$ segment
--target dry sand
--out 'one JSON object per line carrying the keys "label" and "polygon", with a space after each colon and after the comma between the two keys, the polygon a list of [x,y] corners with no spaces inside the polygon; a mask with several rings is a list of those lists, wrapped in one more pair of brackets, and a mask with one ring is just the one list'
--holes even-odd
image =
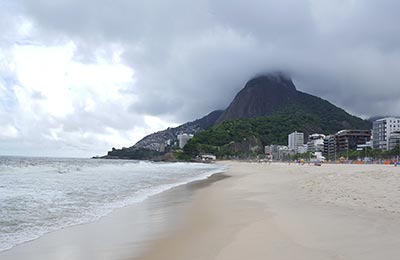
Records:
{"label": "dry sand", "polygon": [[225,162],[230,168],[226,174],[232,177],[198,191],[188,217],[180,229],[167,237],[155,242],[151,250],[137,260],[200,260],[213,259],[217,260],[270,259],[319,259],[363,259],[400,259],[400,167],[380,165],[330,165],[316,166],[288,164],[268,164]]}

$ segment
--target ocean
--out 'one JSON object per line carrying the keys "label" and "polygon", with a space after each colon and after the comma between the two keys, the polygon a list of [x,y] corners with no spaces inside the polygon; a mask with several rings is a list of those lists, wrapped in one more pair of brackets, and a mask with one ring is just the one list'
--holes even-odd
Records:
{"label": "ocean", "polygon": [[96,221],[119,208],[142,202],[151,196],[183,184],[198,180],[206,179],[213,174],[224,170],[223,166],[214,164],[186,163],[159,163],[140,161],[111,160],[73,159],[44,158],[0,157],[0,252],[11,248],[17,245],[40,237],[47,233],[67,227]]}

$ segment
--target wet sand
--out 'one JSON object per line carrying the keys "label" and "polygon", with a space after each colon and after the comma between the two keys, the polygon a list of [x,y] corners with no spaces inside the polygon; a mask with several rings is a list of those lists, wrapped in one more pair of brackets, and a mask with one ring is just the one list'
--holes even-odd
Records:
{"label": "wet sand", "polygon": [[226,162],[230,167],[226,174],[232,177],[200,190],[196,194],[187,218],[182,222],[181,227],[166,238],[154,241],[153,246],[143,256],[133,259],[140,260],[189,260],[197,260],[215,259],[219,260],[268,259],[305,259],[309,260],[334,259],[400,259],[400,167],[381,165],[330,165],[316,166],[288,164],[264,164],[233,162]]}

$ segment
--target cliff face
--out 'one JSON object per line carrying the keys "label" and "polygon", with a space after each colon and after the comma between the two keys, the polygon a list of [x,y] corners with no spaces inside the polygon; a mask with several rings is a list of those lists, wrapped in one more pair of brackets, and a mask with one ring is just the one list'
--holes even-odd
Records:
{"label": "cliff face", "polygon": [[255,118],[281,112],[288,113],[300,112],[300,113],[312,115],[317,118],[320,122],[322,130],[327,132],[332,131],[336,131],[347,128],[370,129],[371,125],[370,122],[351,115],[342,109],[323,99],[309,94],[298,91],[290,78],[282,73],[274,73],[252,79],[246,85],[236,96],[232,102],[221,116],[217,119],[216,123],[219,124],[225,121],[237,119]]}
{"label": "cliff face", "polygon": [[228,120],[243,118],[254,118],[271,114],[283,108],[288,104],[293,103],[297,98],[297,91],[291,79],[281,73],[277,73],[258,77],[250,80],[240,92],[236,96],[232,102],[217,121],[218,124]]}

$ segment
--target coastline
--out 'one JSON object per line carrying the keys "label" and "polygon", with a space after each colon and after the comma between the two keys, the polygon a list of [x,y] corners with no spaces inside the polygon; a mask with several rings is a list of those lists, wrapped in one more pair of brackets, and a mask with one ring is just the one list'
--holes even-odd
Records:
{"label": "coastline", "polygon": [[22,259],[43,260],[66,259],[70,260],[103,259],[125,259],[138,255],[153,241],[159,237],[163,237],[176,228],[190,206],[195,191],[227,177],[222,170],[217,172],[211,172],[209,176],[204,179],[193,180],[186,183],[181,183],[155,194],[151,195],[141,202],[119,208],[95,221],[71,226],[47,233],[35,239],[21,243],[10,249],[0,252],[0,258],[6,260],[17,260]]}
{"label": "coastline", "polygon": [[305,259],[309,260],[330,259],[394,259],[398,259],[400,238],[400,173],[398,167],[382,165],[329,165],[317,166],[279,163],[263,163],[226,161],[217,163],[228,166],[225,172],[212,174],[209,178],[184,184],[150,197],[142,203],[119,209],[95,222],[71,227],[50,233],[40,238],[0,253],[0,258],[6,260],[28,259],[33,260],[93,260],[114,259],[151,260],[210,259],[223,260],[256,259]]}
{"label": "coastline", "polygon": [[[226,162],[231,167],[226,173],[230,178],[197,191],[188,217],[180,228],[166,238],[155,240],[150,250],[140,257],[131,259],[144,260],[215,259],[219,260],[252,259],[305,259],[309,260],[332,259],[398,259],[400,252],[398,245],[400,241],[400,205],[394,204],[400,196],[400,178],[395,167],[380,165],[323,165],[322,167],[281,164],[264,164],[237,162]],[[332,189],[331,184],[337,185]]]}

